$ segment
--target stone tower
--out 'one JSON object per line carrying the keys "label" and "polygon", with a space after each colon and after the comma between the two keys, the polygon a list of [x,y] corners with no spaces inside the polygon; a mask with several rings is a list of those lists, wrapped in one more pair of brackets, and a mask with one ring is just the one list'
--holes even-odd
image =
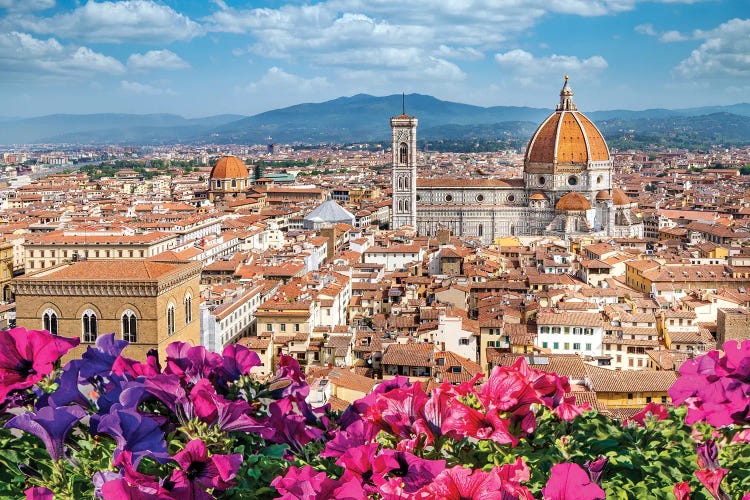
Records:
{"label": "stone tower", "polygon": [[416,231],[417,219],[416,194],[417,190],[416,181],[416,132],[418,121],[415,117],[409,116],[403,112],[400,116],[392,117],[390,121],[392,132],[392,208],[391,229],[397,229],[405,225],[412,226]]}

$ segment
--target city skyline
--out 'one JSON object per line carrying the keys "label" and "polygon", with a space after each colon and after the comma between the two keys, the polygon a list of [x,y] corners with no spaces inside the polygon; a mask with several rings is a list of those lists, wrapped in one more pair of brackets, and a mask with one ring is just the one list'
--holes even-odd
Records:
{"label": "city skyline", "polygon": [[750,22],[740,0],[715,1],[673,0],[642,2],[635,0],[583,0],[548,3],[507,1],[440,4],[331,0],[306,4],[295,2],[162,1],[76,2],[48,0],[0,0],[0,70],[5,75],[0,86],[0,116],[37,116],[51,113],[166,112],[192,117],[224,113],[251,114],[304,102],[316,102],[359,93],[379,95],[417,92],[448,100],[480,105],[554,106],[561,76],[568,72],[581,109],[643,109],[653,107],[673,108],[742,102],[749,93]]}

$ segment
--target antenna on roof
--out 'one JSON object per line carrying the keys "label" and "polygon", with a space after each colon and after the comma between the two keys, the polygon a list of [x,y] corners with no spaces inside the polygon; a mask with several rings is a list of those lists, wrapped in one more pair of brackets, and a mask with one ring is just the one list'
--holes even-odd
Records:
{"label": "antenna on roof", "polygon": [[405,115],[405,94],[406,93],[402,92],[402,115]]}

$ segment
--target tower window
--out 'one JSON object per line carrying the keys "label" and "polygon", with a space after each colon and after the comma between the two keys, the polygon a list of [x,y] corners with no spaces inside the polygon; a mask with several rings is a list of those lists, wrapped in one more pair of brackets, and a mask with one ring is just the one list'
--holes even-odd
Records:
{"label": "tower window", "polygon": [[48,331],[54,335],[58,335],[58,319],[57,315],[55,311],[51,309],[46,309],[43,314],[43,329]]}
{"label": "tower window", "polygon": [[603,180],[603,178],[601,175],[597,177],[596,182],[597,184],[601,184]]}
{"label": "tower window", "polygon": [[546,178],[542,176],[541,175],[538,179],[538,184],[540,185],[544,185],[546,182]]}
{"label": "tower window", "polygon": [[407,164],[408,162],[408,145],[405,143],[401,143],[399,147],[399,163],[403,164]]}
{"label": "tower window", "polygon": [[82,317],[82,342],[87,343],[92,343],[96,341],[98,328],[97,327],[97,317],[94,311],[90,310],[86,310]]}
{"label": "tower window", "polygon": [[168,335],[173,335],[175,331],[175,308],[173,304],[169,304],[167,310],[167,330]]}
{"label": "tower window", "polygon": [[192,320],[192,298],[190,295],[186,295],[185,300],[184,298],[185,316],[185,320],[186,324],[189,324]]}
{"label": "tower window", "polygon": [[237,181],[234,179],[232,179],[231,183],[231,187],[234,188],[238,187],[237,186]]}
{"label": "tower window", "polygon": [[484,225],[480,224],[478,226],[478,236],[481,237],[483,236],[483,226]]}
{"label": "tower window", "polygon": [[137,343],[137,319],[135,314],[132,310],[128,310],[123,313],[121,320],[122,322],[122,339],[130,343]]}
{"label": "tower window", "polygon": [[570,176],[568,179],[568,184],[572,186],[577,185],[578,183],[578,178],[574,176]]}

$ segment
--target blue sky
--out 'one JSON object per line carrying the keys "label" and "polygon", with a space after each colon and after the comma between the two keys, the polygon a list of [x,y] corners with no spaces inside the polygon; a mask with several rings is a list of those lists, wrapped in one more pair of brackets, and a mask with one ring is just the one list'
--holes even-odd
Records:
{"label": "blue sky", "polygon": [[449,100],[482,105],[555,106],[563,74],[569,74],[580,110],[670,108],[750,101],[750,2],[746,0],[393,0],[258,1],[138,0],[109,1],[41,0],[0,0],[0,116],[34,116],[52,113],[128,112],[135,113],[165,112],[194,117],[225,113],[250,114],[302,102],[316,102],[361,92],[377,95],[418,92]]}

